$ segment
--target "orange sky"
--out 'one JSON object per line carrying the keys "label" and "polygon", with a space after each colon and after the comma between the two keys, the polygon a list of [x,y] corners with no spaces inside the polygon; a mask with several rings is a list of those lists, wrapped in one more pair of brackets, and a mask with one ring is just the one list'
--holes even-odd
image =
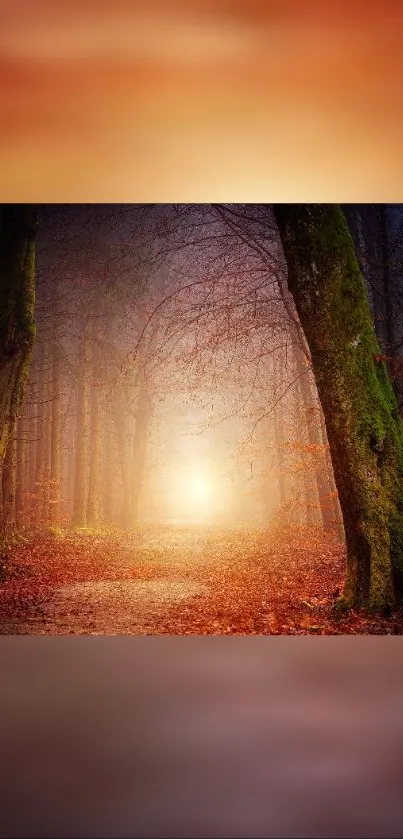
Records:
{"label": "orange sky", "polygon": [[403,63],[401,45],[402,4],[396,2],[320,4],[317,0],[264,3],[251,0],[164,2],[72,2],[62,8],[53,3],[3,0],[1,9],[0,64],[2,68],[0,150],[3,167],[3,195],[5,200],[292,200],[401,200],[403,191],[402,158]]}

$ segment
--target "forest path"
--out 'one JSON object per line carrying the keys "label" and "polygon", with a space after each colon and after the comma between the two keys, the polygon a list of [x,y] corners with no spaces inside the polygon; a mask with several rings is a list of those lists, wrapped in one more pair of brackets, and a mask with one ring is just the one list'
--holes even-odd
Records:
{"label": "forest path", "polygon": [[370,619],[356,613],[336,619],[332,610],[334,600],[343,584],[345,569],[345,546],[323,533],[297,529],[285,531],[166,524],[143,527],[130,533],[83,530],[60,530],[40,532],[28,536],[13,549],[0,585],[0,634],[82,634],[105,635],[191,634],[312,634],[378,632],[402,632],[403,616],[394,616],[393,621]]}

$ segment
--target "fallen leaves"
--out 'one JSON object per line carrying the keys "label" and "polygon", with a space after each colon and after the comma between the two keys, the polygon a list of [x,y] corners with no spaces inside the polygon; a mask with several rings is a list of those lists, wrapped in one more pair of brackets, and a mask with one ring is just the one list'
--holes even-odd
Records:
{"label": "fallen leaves", "polygon": [[285,634],[296,635],[384,633],[403,634],[403,615],[395,612],[393,618],[378,618],[355,612],[336,615],[334,611],[334,594],[342,590],[345,571],[345,549],[342,544],[318,531],[284,529],[280,531],[197,527],[149,526],[130,533],[109,532],[90,535],[74,531],[36,533],[14,548],[0,592],[0,629],[1,633],[114,634],[253,635]]}

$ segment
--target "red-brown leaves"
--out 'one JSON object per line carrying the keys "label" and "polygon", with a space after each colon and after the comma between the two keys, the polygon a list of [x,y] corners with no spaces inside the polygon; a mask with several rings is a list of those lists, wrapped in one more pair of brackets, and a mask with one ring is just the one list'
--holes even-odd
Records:
{"label": "red-brown leaves", "polygon": [[335,593],[342,590],[345,571],[345,550],[343,545],[319,531],[290,528],[275,531],[214,529],[191,527],[156,527],[142,528],[133,534],[115,533],[91,534],[64,531],[59,537],[40,533],[14,551],[8,575],[0,587],[0,632],[127,634],[293,634],[402,633],[403,617],[400,612],[391,619],[369,617],[353,611],[338,617],[333,612]]}

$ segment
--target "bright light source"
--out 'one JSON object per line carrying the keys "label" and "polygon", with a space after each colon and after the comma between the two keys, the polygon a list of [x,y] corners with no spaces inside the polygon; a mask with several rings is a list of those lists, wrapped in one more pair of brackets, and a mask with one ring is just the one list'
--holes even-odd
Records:
{"label": "bright light source", "polygon": [[178,459],[166,465],[163,476],[160,473],[159,488],[162,502],[160,509],[164,511],[164,519],[171,521],[188,521],[204,523],[212,523],[226,519],[231,514],[232,494],[232,488],[229,480],[218,472],[216,465],[207,459],[185,456],[183,457],[184,463],[178,464]]}
{"label": "bright light source", "polygon": [[196,473],[192,473],[186,478],[184,490],[189,493],[189,497],[196,503],[198,503],[203,506],[211,500],[211,487],[209,482],[205,475]]}
{"label": "bright light source", "polygon": [[213,513],[214,506],[215,486],[214,476],[209,474],[203,467],[194,463],[180,468],[176,467],[169,481],[169,507],[173,516],[189,518],[196,520],[203,520],[210,519]]}

